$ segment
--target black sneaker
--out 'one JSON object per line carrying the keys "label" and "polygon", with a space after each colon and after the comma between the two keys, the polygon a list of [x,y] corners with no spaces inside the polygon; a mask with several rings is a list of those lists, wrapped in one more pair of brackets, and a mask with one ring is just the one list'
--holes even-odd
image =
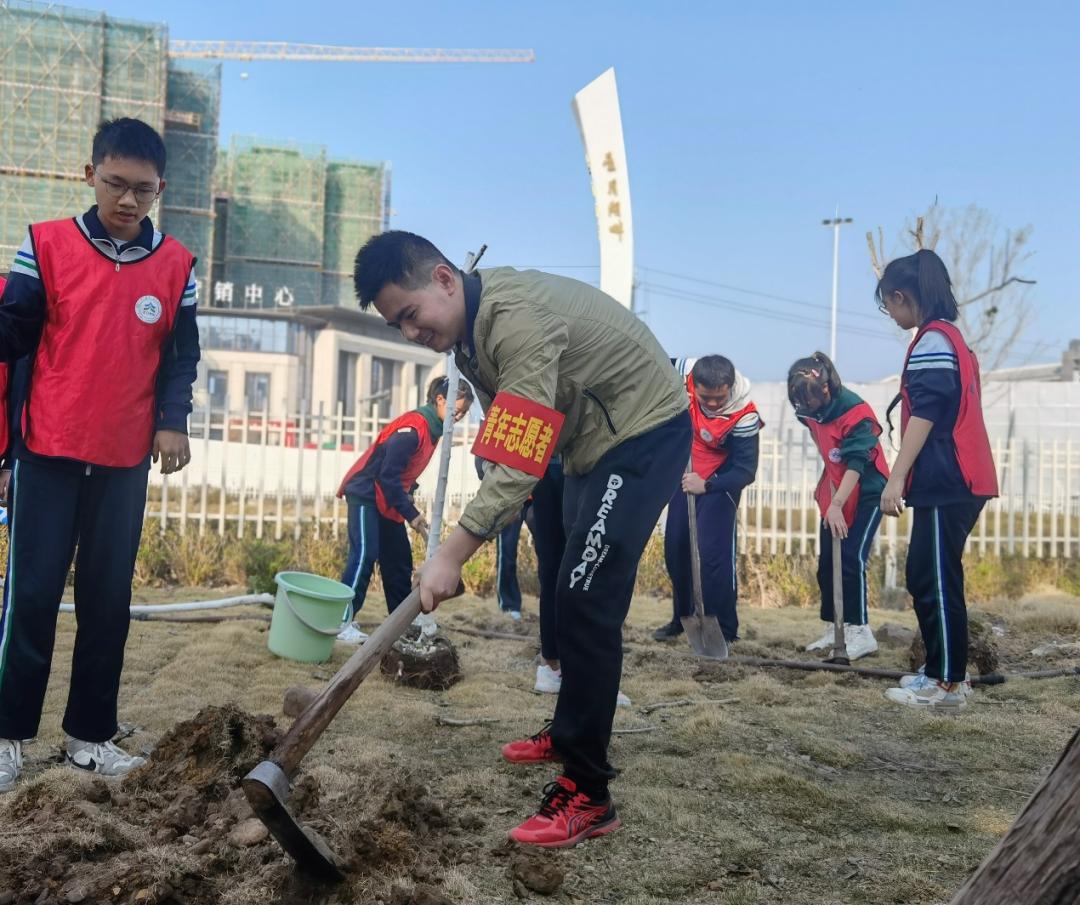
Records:
{"label": "black sneaker", "polygon": [[672,640],[682,634],[684,630],[679,620],[673,619],[672,621],[654,631],[653,638],[658,641]]}

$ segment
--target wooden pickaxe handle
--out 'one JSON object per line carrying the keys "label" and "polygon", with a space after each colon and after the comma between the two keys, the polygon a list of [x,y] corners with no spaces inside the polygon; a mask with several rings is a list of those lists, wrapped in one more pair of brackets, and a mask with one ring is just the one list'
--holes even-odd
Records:
{"label": "wooden pickaxe handle", "polygon": [[[402,635],[421,611],[420,588],[414,588],[411,592],[342,666],[323,690],[296,720],[283,739],[271,753],[268,759],[278,765],[290,779],[301,761],[348,699],[371,671],[378,665],[383,656]],[[458,593],[464,593],[464,588],[459,586]]]}

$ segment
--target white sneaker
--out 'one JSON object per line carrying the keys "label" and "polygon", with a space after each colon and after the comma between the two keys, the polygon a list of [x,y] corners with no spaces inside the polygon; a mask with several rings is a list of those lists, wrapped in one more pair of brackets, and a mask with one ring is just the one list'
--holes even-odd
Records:
{"label": "white sneaker", "polygon": [[931,709],[957,711],[967,706],[967,696],[960,691],[961,683],[948,684],[927,677],[923,674],[914,678],[907,686],[888,689],[885,693],[886,699],[918,709]]}
{"label": "white sneaker", "polygon": [[145,758],[127,753],[110,741],[99,743],[87,742],[69,737],[66,752],[66,760],[72,766],[81,770],[107,776],[121,776],[146,763]]}
{"label": "white sneaker", "polygon": [[21,771],[22,761],[21,740],[0,739],[0,793],[12,790]]}
{"label": "white sneaker", "polygon": [[834,628],[830,622],[827,629],[822,636],[813,642],[805,646],[804,651],[812,651],[823,650],[832,648],[835,639]]}
{"label": "white sneaker", "polygon": [[878,651],[878,645],[872,631],[868,625],[854,625],[846,624],[844,629],[845,633],[845,643],[848,659],[853,661]]}
{"label": "white sneaker", "polygon": [[[925,664],[919,668],[916,674],[903,676],[899,681],[900,688],[911,688],[919,686],[925,678]],[[973,688],[970,677],[970,673],[965,673],[965,679],[959,685],[959,693],[966,697],[970,697],[973,693]]]}
{"label": "white sneaker", "polygon": [[368,634],[362,631],[353,621],[336,636],[336,640],[347,644],[360,645],[368,639]]}
{"label": "white sneaker", "polygon": [[617,707],[630,708],[632,705],[631,699],[619,689],[617,696]]}
{"label": "white sneaker", "polygon": [[535,693],[546,694],[558,694],[561,688],[561,671],[553,669],[547,665],[542,663],[537,666],[535,683],[533,689]]}
{"label": "white sneaker", "polygon": [[512,620],[519,623],[522,619],[522,613],[518,610],[503,610],[502,612]]}

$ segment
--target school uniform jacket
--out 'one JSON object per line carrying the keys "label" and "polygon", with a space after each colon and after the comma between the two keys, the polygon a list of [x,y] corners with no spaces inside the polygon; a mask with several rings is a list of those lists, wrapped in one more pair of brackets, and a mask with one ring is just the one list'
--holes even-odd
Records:
{"label": "school uniform jacket", "polygon": [[932,320],[922,325],[909,346],[901,381],[901,422],[903,431],[912,415],[933,422],[932,429],[909,474],[905,495],[908,506],[936,506],[998,496],[996,473],[981,408],[981,384],[977,359],[956,327],[947,321]]}
{"label": "school uniform jacket", "polygon": [[357,502],[374,501],[380,514],[385,518],[398,522],[412,521],[419,514],[410,496],[417,479],[427,466],[442,435],[443,426],[437,416],[435,406],[428,404],[392,420],[379,434],[375,442],[346,473],[338,489],[338,496]]}
{"label": "school uniform jacket", "polygon": [[856,394],[842,386],[839,393],[817,412],[811,415],[798,415],[799,420],[809,429],[824,463],[823,471],[815,491],[815,498],[823,518],[835,492],[849,468],[860,475],[859,481],[841,509],[849,527],[853,525],[859,503],[871,499],[878,502],[890,472],[879,438],[882,429],[871,407]]}

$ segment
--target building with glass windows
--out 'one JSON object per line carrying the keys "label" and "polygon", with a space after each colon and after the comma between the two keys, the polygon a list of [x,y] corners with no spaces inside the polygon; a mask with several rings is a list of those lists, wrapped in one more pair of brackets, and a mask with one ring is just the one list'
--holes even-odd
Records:
{"label": "building with glass windows", "polygon": [[323,306],[287,312],[257,310],[249,311],[204,309],[198,317],[202,355],[196,387],[195,404],[197,409],[261,412],[308,412],[348,418],[376,415],[383,421],[421,402],[426,385],[436,368],[442,370],[442,356],[425,348],[405,343],[398,332],[373,316],[340,306]]}
{"label": "building with glass windows", "polygon": [[203,353],[196,390],[196,406],[258,411],[299,410],[369,414],[373,405],[384,418],[414,403],[439,356],[409,344],[374,315],[359,312],[352,290],[351,261],[366,239],[388,227],[390,164],[336,159],[321,145],[302,145],[289,140],[235,137],[224,147],[220,136],[221,65],[175,58],[170,52],[168,25],[115,18],[101,11],[76,9],[36,0],[0,1],[0,55],[5,75],[0,81],[0,274],[5,273],[30,223],[75,215],[94,202],[83,176],[95,130],[102,119],[131,115],[142,119],[163,133],[168,159],[168,186],[150,215],[164,232],[177,236],[198,258],[199,316]]}

